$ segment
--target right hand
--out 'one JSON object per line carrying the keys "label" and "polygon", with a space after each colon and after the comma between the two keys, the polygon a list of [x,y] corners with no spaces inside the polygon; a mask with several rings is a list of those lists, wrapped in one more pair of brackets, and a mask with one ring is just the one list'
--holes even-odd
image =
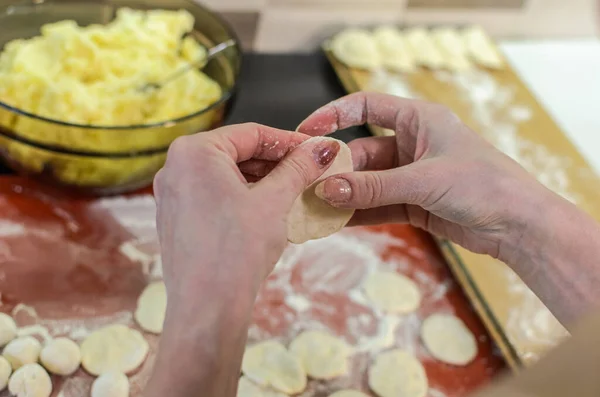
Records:
{"label": "right hand", "polygon": [[544,201],[558,199],[514,161],[499,151],[465,125],[448,109],[440,105],[382,94],[361,92],[344,97],[320,108],[300,124],[297,131],[312,135],[323,135],[352,126],[368,123],[395,130],[396,136],[362,138],[350,142],[356,172],[335,175],[320,183],[316,193],[333,206],[358,209],[350,224],[407,223],[451,240],[474,252],[487,254],[511,262],[529,225],[541,213]]}

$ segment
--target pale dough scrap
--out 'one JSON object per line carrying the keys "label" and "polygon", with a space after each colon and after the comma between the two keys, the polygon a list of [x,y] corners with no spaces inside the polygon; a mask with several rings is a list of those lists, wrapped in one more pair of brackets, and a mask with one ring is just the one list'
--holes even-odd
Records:
{"label": "pale dough scrap", "polygon": [[265,341],[256,344],[246,349],[242,362],[242,371],[247,377],[262,386],[269,387],[281,392],[288,394],[296,394],[301,392],[305,389],[307,384],[306,373],[302,367],[298,359],[293,355],[281,344],[275,341]]}
{"label": "pale dough scrap", "polygon": [[486,67],[494,69],[502,69],[505,65],[503,60],[492,40],[480,26],[471,26],[462,31],[462,36],[468,55],[478,63]]}
{"label": "pale dough scrap", "polygon": [[40,356],[40,363],[51,373],[63,376],[67,376],[72,374],[79,368],[81,361],[81,352],[78,344],[67,338],[62,337],[51,340],[41,351]]}
{"label": "pale dough scrap", "polygon": [[298,358],[304,369],[309,376],[316,379],[331,379],[346,374],[348,370],[348,357],[351,352],[351,348],[342,340],[333,336],[326,332],[315,330],[309,330],[301,333],[292,341],[289,348],[290,352]]}
{"label": "pale dough scrap", "polygon": [[404,32],[407,40],[415,55],[417,63],[434,70],[443,68],[446,66],[445,59],[443,55],[428,31],[423,28],[418,27],[409,29]]}
{"label": "pale dough scrap", "polygon": [[41,343],[35,338],[31,336],[24,336],[13,340],[7,344],[3,352],[3,356],[9,361],[14,371],[26,364],[37,363],[42,348]]}
{"label": "pale dough scrap", "polygon": [[329,395],[329,397],[369,397],[369,396],[362,392],[356,390],[352,390],[348,389],[346,390],[341,390],[337,391],[332,394]]}
{"label": "pale dough scrap", "polygon": [[382,62],[380,54],[372,35],[368,30],[352,28],[343,31],[334,36],[330,43],[330,47],[333,54],[338,60],[350,67],[371,70],[381,66]]}
{"label": "pale dough scrap", "polygon": [[137,304],[137,308],[134,314],[135,319],[142,329],[148,332],[159,334],[162,332],[166,311],[167,299],[166,288],[164,282],[160,281],[149,284],[144,290],[138,299]]}
{"label": "pale dough scrap", "polygon": [[473,65],[470,61],[467,54],[467,49],[461,35],[455,29],[446,27],[440,27],[432,31],[432,36],[441,50],[445,58],[445,63],[450,71],[461,72],[472,69]]}
{"label": "pale dough scrap", "polygon": [[91,390],[91,397],[128,397],[130,386],[129,381],[126,375],[120,372],[106,372],[94,380]]}
{"label": "pale dough scrap", "polygon": [[[293,243],[298,244],[311,240],[326,237],[342,229],[349,221],[354,213],[354,209],[347,209],[335,208],[316,196],[315,191],[316,186],[323,180],[332,175],[353,171],[353,165],[351,151],[345,143],[338,141],[340,145],[339,151],[334,161],[323,175],[303,192],[295,201],[288,216],[287,225],[287,232],[288,240]],[[313,143],[317,140],[333,140],[333,138],[319,137],[314,137],[304,142],[303,145],[309,142]]]}
{"label": "pale dough scrap", "polygon": [[393,71],[400,72],[411,72],[415,70],[417,65],[414,53],[403,34],[396,28],[388,26],[383,26],[374,30],[373,37],[375,41],[381,57],[383,66]]}
{"label": "pale dough scrap", "polygon": [[250,381],[247,377],[243,376],[239,378],[238,384],[237,397],[287,397],[287,395],[267,388],[256,384]]}
{"label": "pale dough scrap", "polygon": [[367,278],[363,286],[365,293],[367,297],[375,307],[385,312],[402,314],[413,312],[419,307],[421,300],[421,294],[416,284],[408,278],[394,272],[386,272],[383,271],[370,274]]}
{"label": "pale dough scrap", "polygon": [[36,363],[31,364],[26,364],[14,372],[9,381],[8,387],[11,394],[17,397],[49,397],[52,392],[52,383],[49,374],[45,371],[43,367]]}
{"label": "pale dough scrap", "polygon": [[370,388],[380,397],[423,397],[427,394],[428,388],[428,381],[425,370],[422,365],[412,354],[400,349],[397,349],[385,352],[376,357],[374,362],[369,369],[368,376],[368,383]]}
{"label": "pale dough scrap", "polygon": [[8,384],[9,379],[12,372],[12,368],[10,364],[4,357],[0,356],[0,391],[4,390]]}
{"label": "pale dough scrap", "polygon": [[477,355],[477,343],[475,338],[463,322],[458,318],[452,315],[442,314],[433,314],[424,321],[421,328],[421,337],[426,347],[435,358],[441,361],[449,364],[461,366],[466,365],[472,361]]}
{"label": "pale dough scrap", "polygon": [[0,347],[5,345],[14,339],[17,335],[17,326],[15,322],[12,317],[4,313],[0,313]]}
{"label": "pale dough scrap", "polygon": [[149,350],[149,345],[140,332],[136,330],[131,329],[124,325],[117,324],[108,326],[100,329],[89,335],[81,344],[81,351],[82,365],[85,370],[91,374],[98,376],[106,372],[122,372],[126,374],[131,372],[137,368],[144,362]]}

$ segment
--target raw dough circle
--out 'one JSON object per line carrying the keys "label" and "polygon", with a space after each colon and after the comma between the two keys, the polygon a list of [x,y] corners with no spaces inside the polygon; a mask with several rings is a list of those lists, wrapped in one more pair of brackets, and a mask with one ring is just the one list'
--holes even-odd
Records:
{"label": "raw dough circle", "polygon": [[303,332],[292,341],[289,348],[290,352],[298,358],[304,369],[309,376],[316,379],[331,379],[343,375],[347,372],[348,366],[347,359],[351,351],[349,346],[342,340],[322,331],[312,330]]}
{"label": "raw dough circle", "polygon": [[87,337],[81,345],[81,349],[82,367],[91,374],[98,376],[106,372],[122,372],[126,374],[138,368],[144,362],[149,350],[149,345],[140,332],[129,328],[123,325],[110,325],[94,332]]}
{"label": "raw dough circle", "polygon": [[71,375],[78,369],[81,362],[81,353],[78,344],[69,339],[60,337],[52,340],[41,350],[40,357],[41,364],[51,373],[63,376]]}
{"label": "raw dough circle", "polygon": [[6,387],[8,383],[10,376],[12,372],[12,368],[10,364],[4,357],[0,356],[0,391],[4,390]]}
{"label": "raw dough circle", "polygon": [[162,332],[166,311],[167,299],[166,290],[164,282],[160,281],[149,284],[144,290],[138,299],[137,304],[137,308],[134,314],[135,319],[142,329],[148,332],[159,334]]}
{"label": "raw dough circle", "polygon": [[352,28],[343,31],[334,36],[330,43],[330,47],[333,54],[338,60],[350,67],[365,69],[370,70],[381,66],[381,57],[376,44],[370,32],[365,30]]}
{"label": "raw dough circle", "polygon": [[[293,243],[300,244],[309,240],[322,238],[330,235],[342,229],[348,222],[354,213],[354,209],[346,209],[336,208],[331,206],[316,196],[315,191],[316,186],[323,180],[332,175],[353,171],[353,165],[351,151],[345,143],[338,141],[340,144],[340,149],[334,161],[323,175],[303,192],[296,200],[293,205],[289,214],[287,222],[287,230],[288,240]],[[333,140],[333,138],[319,137],[315,137],[308,140],[303,143],[328,140]]]}
{"label": "raw dough circle", "polygon": [[368,378],[369,387],[380,397],[423,397],[427,394],[428,388],[428,380],[424,369],[420,362],[411,354],[401,349],[397,349],[381,353],[369,369]]}
{"label": "raw dough circle", "polygon": [[24,336],[13,340],[7,344],[3,351],[3,355],[10,363],[13,369],[16,370],[26,364],[37,363],[42,348],[41,343],[35,338],[31,336]]}
{"label": "raw dough circle", "polygon": [[236,397],[288,397],[287,395],[255,384],[246,377],[242,376],[239,380],[238,384],[238,388]]}
{"label": "raw dough circle", "polygon": [[50,377],[43,367],[36,363],[31,364],[26,364],[14,372],[10,379],[8,387],[11,394],[20,397],[49,397],[52,392],[52,383]]}
{"label": "raw dough circle", "polygon": [[366,295],[375,307],[385,312],[394,313],[409,313],[414,311],[419,307],[421,300],[421,294],[416,284],[408,278],[394,272],[376,272],[369,275],[366,280],[363,287]]}
{"label": "raw dough circle", "polygon": [[125,374],[118,372],[106,372],[94,380],[91,390],[91,397],[128,397],[130,387],[128,378]]}
{"label": "raw dough circle", "polygon": [[306,387],[307,383],[306,374],[299,361],[296,357],[286,350],[284,346],[278,342],[274,341],[265,341],[254,345],[246,349],[242,363],[242,371],[247,377],[262,386],[269,387],[281,392],[288,394],[296,394],[302,392]]}
{"label": "raw dough circle", "polygon": [[8,315],[4,313],[0,313],[0,347],[5,345],[14,339],[17,335],[17,326],[13,318]]}
{"label": "raw dough circle", "polygon": [[421,328],[421,337],[426,347],[435,358],[446,363],[459,366],[466,365],[472,361],[477,355],[477,343],[475,338],[463,322],[458,318],[452,315],[440,314],[433,314],[424,321]]}
{"label": "raw dough circle", "polygon": [[369,397],[369,396],[362,392],[356,390],[352,390],[348,389],[346,390],[341,390],[337,391],[332,394],[329,395],[329,397]]}

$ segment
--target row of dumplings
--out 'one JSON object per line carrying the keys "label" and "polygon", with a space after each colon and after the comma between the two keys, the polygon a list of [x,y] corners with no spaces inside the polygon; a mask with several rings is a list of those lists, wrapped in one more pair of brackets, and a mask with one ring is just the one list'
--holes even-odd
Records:
{"label": "row of dumplings", "polygon": [[383,67],[395,72],[408,73],[414,71],[419,67],[424,67],[435,70],[442,69],[458,72],[470,70],[477,65],[493,69],[500,69],[504,67],[504,61],[490,38],[483,29],[477,26],[472,26],[462,29],[443,27],[436,28],[429,30],[422,27],[409,28],[404,30],[389,26],[382,26],[371,31],[364,29],[350,28],[339,33],[331,39],[327,45],[337,59],[348,66],[354,68],[372,70]]}

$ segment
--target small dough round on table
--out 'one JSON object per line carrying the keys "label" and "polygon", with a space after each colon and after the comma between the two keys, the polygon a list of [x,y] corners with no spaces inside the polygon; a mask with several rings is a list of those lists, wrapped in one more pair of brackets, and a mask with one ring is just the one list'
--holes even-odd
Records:
{"label": "small dough round on table", "polygon": [[333,336],[326,332],[315,330],[303,332],[292,341],[289,348],[290,352],[298,358],[304,369],[309,376],[316,379],[331,379],[346,374],[348,369],[348,357],[351,352],[350,347],[342,340]]}
{"label": "small dough round on table", "polygon": [[242,376],[239,380],[238,384],[238,388],[236,397],[288,397],[287,395],[255,384],[246,377]]}
{"label": "small dough round on table", "polygon": [[49,374],[45,371],[43,367],[36,363],[31,364],[26,364],[14,372],[10,379],[8,388],[11,394],[17,397],[49,397],[52,392],[52,383]]}
{"label": "small dough round on table", "polygon": [[4,346],[11,341],[16,338],[17,334],[17,326],[15,322],[12,317],[4,313],[0,313],[0,347]]}
{"label": "small dough round on table", "polygon": [[421,328],[421,337],[424,344],[433,357],[443,362],[454,365],[463,366],[471,362],[477,356],[477,343],[475,337],[461,320],[453,315],[441,314],[433,314],[424,321]]}
{"label": "small dough round on table", "polygon": [[142,329],[148,332],[159,334],[162,332],[166,311],[167,299],[166,288],[164,282],[160,281],[149,284],[144,290],[138,299],[137,304],[137,308],[134,315],[136,321]]}
{"label": "small dough round on table", "polygon": [[81,351],[82,365],[85,370],[93,375],[99,376],[106,372],[121,372],[126,374],[132,372],[144,362],[149,350],[149,345],[140,332],[129,328],[123,325],[110,325],[94,332],[87,337],[81,344]]}
{"label": "small dough round on table", "polygon": [[91,390],[91,397],[128,397],[130,386],[128,378],[125,374],[118,372],[106,372],[94,380]]}
{"label": "small dough round on table", "polygon": [[4,390],[8,384],[10,376],[12,372],[12,368],[11,365],[4,357],[0,356],[0,391]]}
{"label": "small dough round on table", "polygon": [[337,391],[332,394],[329,395],[329,397],[369,397],[369,396],[362,392],[355,390],[345,389],[347,390],[341,390]]}
{"label": "small dough round on table", "polygon": [[[342,229],[349,221],[354,213],[354,210],[337,208],[331,206],[315,195],[315,187],[323,180],[332,175],[353,171],[353,165],[351,151],[345,143],[339,141],[340,145],[340,149],[334,161],[323,175],[303,192],[295,201],[288,216],[287,225],[287,230],[288,240],[293,243],[299,244],[311,240],[326,237]],[[328,140],[333,140],[333,138],[319,137],[315,137],[308,140],[303,143]]]}
{"label": "small dough round on table", "polygon": [[394,272],[376,272],[369,275],[363,286],[366,295],[373,305],[384,312],[406,314],[414,311],[419,307],[421,300],[421,294],[416,284],[408,278]]}
{"label": "small dough round on table", "polygon": [[422,397],[426,396],[428,389],[428,380],[424,369],[422,365],[412,354],[400,349],[397,349],[385,352],[376,357],[375,361],[369,369],[368,378],[369,387],[380,397]]}
{"label": "small dough round on table", "polygon": [[372,35],[369,31],[361,29],[352,28],[343,31],[334,36],[331,41],[330,46],[333,55],[340,61],[350,67],[371,70],[381,66],[381,57]]}
{"label": "small dough round on table", "polygon": [[270,387],[278,391],[288,394],[296,394],[302,392],[306,387],[307,383],[306,374],[298,359],[293,355],[281,344],[275,341],[265,341],[256,344],[246,349],[242,363],[242,371],[248,378],[262,386],[266,387]]}
{"label": "small dough round on table", "polygon": [[51,340],[41,351],[40,356],[40,362],[49,372],[57,375],[66,376],[73,374],[79,367],[81,362],[81,353],[78,344],[67,338],[62,337]]}
{"label": "small dough round on table", "polygon": [[35,338],[31,336],[24,336],[13,340],[7,344],[3,352],[3,356],[9,361],[14,371],[26,364],[37,363],[42,348],[41,343]]}

